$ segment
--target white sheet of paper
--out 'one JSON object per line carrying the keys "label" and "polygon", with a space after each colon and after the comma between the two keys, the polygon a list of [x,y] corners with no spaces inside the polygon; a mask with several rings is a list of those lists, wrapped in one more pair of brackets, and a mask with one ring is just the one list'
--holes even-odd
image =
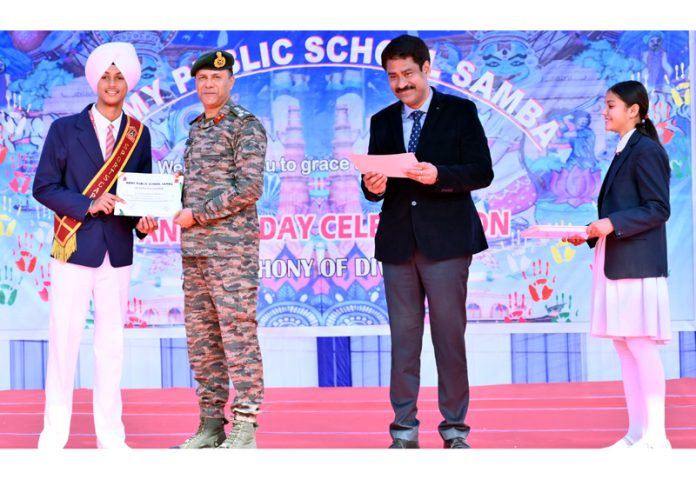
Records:
{"label": "white sheet of paper", "polygon": [[558,225],[534,225],[522,231],[521,236],[524,238],[559,239],[577,236],[587,240],[586,226]]}
{"label": "white sheet of paper", "polygon": [[122,173],[117,180],[117,195],[124,199],[126,203],[116,203],[113,215],[126,216],[138,216],[171,217],[181,209],[181,199],[184,179],[182,175],[164,174]]}
{"label": "white sheet of paper", "polygon": [[349,155],[349,158],[361,173],[375,172],[384,174],[389,177],[405,177],[404,170],[417,164],[418,161],[413,153],[402,153],[404,154],[380,155]]}

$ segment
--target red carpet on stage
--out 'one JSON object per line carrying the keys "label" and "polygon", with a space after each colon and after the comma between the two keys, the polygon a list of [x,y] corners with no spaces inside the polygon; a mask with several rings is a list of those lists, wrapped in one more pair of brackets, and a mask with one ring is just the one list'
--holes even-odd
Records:
{"label": "red carpet on stage", "polygon": [[[473,428],[468,440],[473,448],[601,448],[619,439],[628,427],[621,382],[601,382],[473,386],[467,423]],[[386,429],[392,417],[386,388],[271,388],[266,391],[263,413],[259,418],[258,443],[259,448],[385,448],[391,442]],[[193,389],[125,389],[123,393],[127,443],[134,448],[165,448],[183,442],[196,428],[198,423],[196,398]],[[39,390],[0,391],[0,448],[35,448],[42,427],[43,391]],[[674,448],[696,448],[696,378],[668,380],[666,421],[668,437]],[[90,390],[76,390],[69,448],[95,448],[95,441]],[[421,447],[440,448],[442,443],[437,432],[437,425],[441,419],[437,406],[437,390],[430,387],[421,389],[419,408]]]}

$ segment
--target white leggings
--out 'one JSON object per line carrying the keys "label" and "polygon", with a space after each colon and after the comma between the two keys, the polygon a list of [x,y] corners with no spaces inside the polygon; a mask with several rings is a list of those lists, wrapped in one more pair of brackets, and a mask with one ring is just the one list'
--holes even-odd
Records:
{"label": "white leggings", "polygon": [[626,437],[630,443],[643,439],[652,442],[666,441],[665,418],[665,377],[661,358],[655,341],[646,337],[633,337],[622,339],[614,339],[614,345],[620,358],[629,422],[629,429]]}

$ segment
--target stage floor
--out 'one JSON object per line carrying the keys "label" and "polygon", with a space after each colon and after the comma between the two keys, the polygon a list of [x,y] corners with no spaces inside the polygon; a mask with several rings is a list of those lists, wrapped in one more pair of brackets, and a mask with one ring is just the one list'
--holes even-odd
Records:
{"label": "stage floor", "polygon": [[[468,440],[473,448],[535,448],[602,448],[619,439],[628,427],[621,382],[601,382],[473,386],[467,423],[473,428]],[[266,392],[257,439],[259,448],[386,448],[391,441],[386,430],[392,417],[386,388],[269,388]],[[196,398],[193,389],[125,389],[123,393],[127,444],[133,448],[165,448],[183,442],[196,428],[198,423]],[[42,425],[43,390],[20,390],[16,391],[0,391],[0,448],[35,448]],[[696,448],[696,378],[667,381],[667,434],[674,448]],[[95,443],[90,390],[76,390],[71,435],[67,448],[95,448]],[[442,448],[442,442],[437,432],[437,425],[441,419],[437,406],[437,390],[430,387],[422,389],[419,402],[420,438],[422,448]]]}

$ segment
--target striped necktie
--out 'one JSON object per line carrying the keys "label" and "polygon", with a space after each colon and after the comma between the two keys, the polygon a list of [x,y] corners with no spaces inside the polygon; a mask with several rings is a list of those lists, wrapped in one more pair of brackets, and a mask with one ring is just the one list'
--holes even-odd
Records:
{"label": "striped necktie", "polygon": [[106,142],[105,161],[109,159],[113,153],[114,148],[115,140],[113,132],[114,128],[113,124],[109,124],[108,127],[106,137]]}
{"label": "striped necktie", "polygon": [[408,144],[407,152],[415,152],[417,147],[419,138],[421,131],[421,117],[426,113],[419,110],[415,110],[410,113],[409,117],[413,119],[414,123],[411,132]]}

